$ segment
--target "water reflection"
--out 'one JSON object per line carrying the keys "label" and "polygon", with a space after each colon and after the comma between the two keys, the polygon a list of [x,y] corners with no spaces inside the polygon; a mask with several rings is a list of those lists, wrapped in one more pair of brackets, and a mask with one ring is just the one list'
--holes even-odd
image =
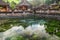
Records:
{"label": "water reflection", "polygon": [[[12,38],[11,37],[15,36],[15,35],[17,36],[17,35],[21,35],[18,37],[23,36],[23,38],[25,38],[27,40],[27,38],[28,38],[28,40],[59,40],[59,38],[57,36],[54,35],[53,37],[47,33],[46,32],[45,28],[47,27],[43,24],[47,22],[43,20],[19,20],[24,23],[30,24],[25,28],[23,27],[23,25],[18,26],[16,25],[11,28],[10,29],[4,32],[4,37],[7,40],[9,38],[9,40],[12,40]],[[36,37],[36,39],[32,37]],[[14,39],[14,40],[17,40],[17,39]],[[28,37],[27,37],[28,36]],[[31,38],[30,37],[31,37]],[[19,39],[19,38],[18,38]],[[45,38],[45,39],[44,38]]]}
{"label": "water reflection", "polygon": [[[18,26],[14,26],[10,29],[5,32],[5,36],[7,31],[7,34],[11,32],[12,31],[18,32],[16,33],[23,31],[21,30],[26,30],[27,31],[30,30],[34,32],[34,31],[38,31],[39,30],[43,32],[44,30],[45,32],[44,22],[46,21],[42,22],[44,24],[40,25],[41,23],[40,24],[39,20],[35,21],[30,20],[32,21],[28,20],[30,21],[23,20],[21,21],[26,22],[30,25],[28,26],[24,29],[24,27],[22,25]],[[29,32],[30,32],[31,31],[29,31]]]}
{"label": "water reflection", "polygon": [[[3,37],[4,40],[19,40],[17,39],[22,40],[60,40],[57,36],[54,35],[52,36],[47,33],[45,29],[47,28],[47,25],[43,25],[47,22],[44,20],[36,20],[32,19],[29,19],[25,20],[12,20],[8,21],[4,24],[0,25],[2,28],[3,26],[5,30],[6,29],[4,33],[3,31],[4,36]],[[6,27],[8,28],[5,28]],[[21,37],[22,37],[22,38],[21,39]]]}

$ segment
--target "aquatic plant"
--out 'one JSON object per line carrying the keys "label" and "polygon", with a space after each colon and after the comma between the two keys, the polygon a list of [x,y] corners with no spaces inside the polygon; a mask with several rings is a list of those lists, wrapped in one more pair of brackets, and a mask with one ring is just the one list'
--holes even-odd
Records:
{"label": "aquatic plant", "polygon": [[47,23],[44,25],[47,25],[46,31],[50,34],[53,35],[54,34],[60,37],[60,20],[56,20],[55,18],[55,20],[51,19],[49,19]]}

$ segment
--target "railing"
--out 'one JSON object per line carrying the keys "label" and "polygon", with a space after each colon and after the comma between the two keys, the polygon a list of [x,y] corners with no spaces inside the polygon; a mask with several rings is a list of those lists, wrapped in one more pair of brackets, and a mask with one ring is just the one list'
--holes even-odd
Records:
{"label": "railing", "polygon": [[26,12],[0,12],[0,17],[9,16],[25,16],[35,14],[46,15],[60,15],[60,11],[54,10],[44,10],[46,11],[42,10],[38,10],[40,11],[36,11],[36,13],[32,12],[24,11]]}

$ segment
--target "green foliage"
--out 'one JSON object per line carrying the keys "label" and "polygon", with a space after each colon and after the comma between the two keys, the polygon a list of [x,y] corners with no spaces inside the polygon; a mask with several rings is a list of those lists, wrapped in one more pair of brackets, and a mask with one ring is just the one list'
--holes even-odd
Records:
{"label": "green foliage", "polygon": [[19,2],[22,2],[19,0],[2,0],[4,1],[10,4],[8,5],[10,6],[12,10],[14,10],[16,6]]}
{"label": "green foliage", "polygon": [[13,0],[10,4],[11,9],[14,10],[16,6],[16,4]]}
{"label": "green foliage", "polygon": [[[23,26],[25,29],[28,25],[29,27],[29,24],[25,22],[22,22],[18,19],[9,19],[8,21],[0,25],[0,32],[3,32],[9,29],[14,26]],[[12,26],[11,27],[11,25],[12,25]]]}
{"label": "green foliage", "polygon": [[14,1],[14,3],[18,4],[18,3],[22,1],[20,0],[2,0],[9,3],[12,3],[10,2]]}
{"label": "green foliage", "polygon": [[44,25],[47,25],[47,28],[46,29],[48,33],[53,35],[54,34],[60,37],[60,20],[50,20]]}
{"label": "green foliage", "polygon": [[52,4],[52,0],[46,0],[46,2],[44,3],[48,4]]}
{"label": "green foliage", "polygon": [[13,40],[26,40],[21,36],[14,36],[10,39]]}
{"label": "green foliage", "polygon": [[59,0],[59,4],[60,6],[60,2]]}
{"label": "green foliage", "polygon": [[33,7],[40,5],[40,4],[44,4],[46,0],[26,0],[31,4],[33,5],[31,6],[35,6]]}
{"label": "green foliage", "polygon": [[34,35],[30,37],[25,36],[15,35],[16,36],[8,37],[4,40],[47,40],[47,38],[45,37],[39,38],[41,37],[35,36]]}
{"label": "green foliage", "polygon": [[22,36],[14,35],[16,36],[8,37],[4,40],[24,40],[26,39]]}
{"label": "green foliage", "polygon": [[45,3],[49,5],[49,4],[53,4],[54,2],[58,3],[60,1],[58,0],[46,0],[46,2]]}

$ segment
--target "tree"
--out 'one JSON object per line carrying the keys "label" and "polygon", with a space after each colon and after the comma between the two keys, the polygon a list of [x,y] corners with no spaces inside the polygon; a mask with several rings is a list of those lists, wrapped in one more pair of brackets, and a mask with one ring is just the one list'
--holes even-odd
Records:
{"label": "tree", "polygon": [[46,0],[26,0],[31,4],[33,4],[31,5],[35,7],[41,5],[39,4],[44,4]]}
{"label": "tree", "polygon": [[4,1],[10,4],[8,5],[10,6],[12,10],[14,10],[16,6],[20,1],[21,3],[21,0],[2,0]]}
{"label": "tree", "polygon": [[13,12],[14,8],[15,10],[16,4],[13,0],[10,4],[10,6]]}
{"label": "tree", "polygon": [[13,1],[17,4],[22,1],[20,0],[2,0],[9,3],[11,3]]}
{"label": "tree", "polygon": [[54,2],[58,3],[58,0],[46,0],[46,2],[44,3],[49,4],[53,4]]}

